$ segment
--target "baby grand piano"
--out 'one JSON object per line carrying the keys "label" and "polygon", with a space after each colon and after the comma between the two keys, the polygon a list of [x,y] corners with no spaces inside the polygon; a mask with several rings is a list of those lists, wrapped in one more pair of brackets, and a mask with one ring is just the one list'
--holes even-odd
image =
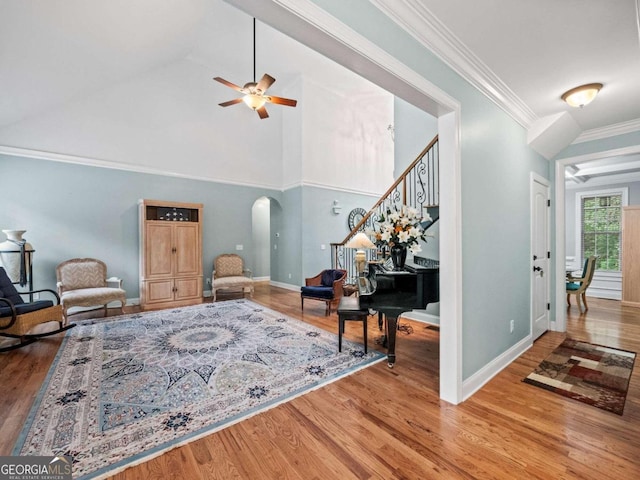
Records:
{"label": "baby grand piano", "polygon": [[397,271],[388,268],[383,264],[370,263],[368,274],[358,279],[359,303],[361,309],[370,309],[375,310],[386,317],[386,324],[385,339],[388,351],[388,367],[393,368],[395,361],[395,343],[398,317],[403,313],[415,309],[425,309],[428,304],[439,301],[439,261],[415,256],[413,262],[407,262],[403,270]]}

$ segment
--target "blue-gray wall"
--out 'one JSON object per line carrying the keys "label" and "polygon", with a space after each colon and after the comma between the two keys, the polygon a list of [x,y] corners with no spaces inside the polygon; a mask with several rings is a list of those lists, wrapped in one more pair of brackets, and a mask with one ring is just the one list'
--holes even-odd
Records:
{"label": "blue-gray wall", "polygon": [[[302,200],[302,271],[304,277],[310,277],[331,266],[331,242],[339,243],[346,237],[350,230],[348,226],[348,218],[350,211],[356,208],[362,208],[368,212],[379,198],[354,193],[308,186],[303,189]],[[339,214],[334,214],[332,210],[334,200],[337,200],[342,207]],[[324,251],[322,245],[326,246]]]}
{"label": "blue-gray wall", "polygon": [[[527,146],[525,129],[370,3],[364,0],[313,0],[316,4],[337,18],[459,101],[461,105],[462,268],[462,375],[465,380],[530,334],[530,292],[531,288],[530,261],[530,172],[535,172],[545,178],[550,178],[550,163]],[[515,320],[515,332],[509,333],[509,319]]]}
{"label": "blue-gray wall", "polygon": [[[251,211],[255,200],[263,196],[282,199],[282,192],[265,189],[239,186],[64,163],[0,155],[0,177],[3,187],[3,207],[0,211],[0,228],[5,229],[26,228],[25,238],[37,249],[34,258],[34,282],[36,288],[55,288],[55,266],[68,258],[95,257],[107,262],[108,274],[123,278],[128,298],[138,298],[139,268],[139,243],[138,200],[142,198],[183,202],[203,203],[203,269],[205,280],[211,276],[214,258],[217,254],[235,252],[235,244],[243,244],[247,266],[252,269]],[[288,216],[288,212],[284,211],[273,220]]]}
{"label": "blue-gray wall", "polygon": [[[55,265],[67,259],[87,256],[99,258],[108,264],[109,274],[123,278],[128,298],[138,298],[139,259],[138,200],[142,198],[182,202],[203,203],[203,269],[205,282],[211,276],[213,260],[220,253],[239,253],[256,276],[270,275],[272,281],[295,286],[301,285],[305,278],[331,266],[330,243],[342,241],[348,232],[347,219],[350,210],[357,207],[369,209],[377,199],[370,196],[317,187],[298,187],[282,192],[266,189],[225,184],[10,156],[0,154],[0,177],[4,186],[5,205],[0,214],[0,229],[26,229],[25,238],[37,249],[34,259],[34,281],[37,288],[55,288]],[[251,263],[254,259],[252,225],[252,211],[255,201],[263,196],[270,197],[270,273]],[[334,199],[343,207],[337,216],[332,209]],[[243,244],[243,251],[235,252],[238,244]]]}

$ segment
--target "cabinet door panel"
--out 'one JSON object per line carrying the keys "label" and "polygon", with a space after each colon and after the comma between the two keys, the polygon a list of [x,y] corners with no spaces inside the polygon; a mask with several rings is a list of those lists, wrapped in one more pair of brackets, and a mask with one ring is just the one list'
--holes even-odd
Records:
{"label": "cabinet door panel", "polygon": [[640,242],[637,241],[640,237],[640,207],[636,206],[623,207],[622,246],[622,304],[628,306],[640,307]]}
{"label": "cabinet door panel", "polygon": [[164,275],[168,276],[172,274],[172,259],[174,254],[172,252],[173,247],[172,238],[172,224],[162,224],[150,223],[146,225],[146,238],[145,261],[146,271],[145,273],[147,277],[160,276]]}
{"label": "cabinet door panel", "polygon": [[146,302],[149,303],[170,301],[174,299],[174,282],[170,279],[165,280],[160,280],[150,281],[146,283]]}
{"label": "cabinet door panel", "polygon": [[201,270],[199,226],[193,223],[180,223],[175,225],[176,268],[175,275],[190,275],[199,274]]}
{"label": "cabinet door panel", "polygon": [[202,277],[196,277],[192,278],[181,278],[175,280],[176,289],[175,296],[176,300],[191,298],[195,298],[202,297]]}

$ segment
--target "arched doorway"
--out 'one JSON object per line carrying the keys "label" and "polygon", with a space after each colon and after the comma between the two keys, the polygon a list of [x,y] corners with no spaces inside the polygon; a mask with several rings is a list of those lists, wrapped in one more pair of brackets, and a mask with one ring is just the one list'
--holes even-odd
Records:
{"label": "arched doorway", "polygon": [[278,269],[278,257],[277,242],[274,241],[275,237],[279,234],[278,230],[279,220],[281,216],[282,207],[278,201],[270,197],[263,196],[256,199],[252,207],[252,242],[253,246],[252,271],[254,280],[261,281],[269,281],[278,277],[277,273]]}

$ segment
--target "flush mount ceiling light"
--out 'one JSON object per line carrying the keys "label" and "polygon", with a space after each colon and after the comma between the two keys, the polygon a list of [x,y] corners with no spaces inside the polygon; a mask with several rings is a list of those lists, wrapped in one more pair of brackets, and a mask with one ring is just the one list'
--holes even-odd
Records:
{"label": "flush mount ceiling light", "polygon": [[592,101],[603,86],[601,83],[591,83],[574,88],[566,92],[561,96],[562,100],[571,106],[576,107],[582,107],[588,104]]}

